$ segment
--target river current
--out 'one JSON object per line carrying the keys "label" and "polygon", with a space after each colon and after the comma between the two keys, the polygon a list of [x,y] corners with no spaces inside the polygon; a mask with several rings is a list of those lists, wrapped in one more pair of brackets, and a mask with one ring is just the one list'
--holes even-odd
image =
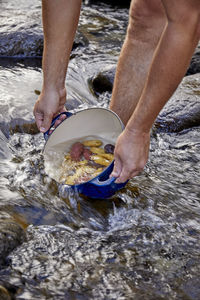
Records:
{"label": "river current", "polygon": [[[45,142],[42,134],[38,133],[34,121],[32,110],[42,86],[41,60],[39,46],[42,38],[41,17],[41,4],[39,0],[29,1],[0,0],[1,22],[0,33],[3,38],[0,61],[0,84],[1,88],[0,103],[0,209],[1,215],[7,215],[25,230],[25,240],[10,253],[0,268],[0,284],[6,287],[12,299],[131,299],[141,300],[174,299],[200,300],[200,201],[200,181],[199,177],[200,157],[200,130],[199,126],[175,132],[152,131],[150,154],[149,160],[142,174],[129,181],[126,187],[109,200],[92,200],[76,194],[64,194],[60,186],[45,173],[42,152]],[[111,94],[107,92],[97,95],[91,90],[90,80],[101,71],[115,66],[125,34],[128,17],[128,8],[111,6],[104,4],[83,4],[78,31],[78,41],[72,52],[66,83],[68,94],[67,106],[72,112],[84,108],[96,106],[108,107]],[[199,85],[194,90],[199,98]]]}

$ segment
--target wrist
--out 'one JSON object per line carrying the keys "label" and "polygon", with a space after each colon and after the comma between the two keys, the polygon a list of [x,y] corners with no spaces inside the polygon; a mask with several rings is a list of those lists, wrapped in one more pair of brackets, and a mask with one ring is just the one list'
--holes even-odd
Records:
{"label": "wrist", "polygon": [[130,124],[128,123],[125,129],[125,130],[127,133],[128,134],[134,136],[144,136],[149,137],[150,135],[151,128],[144,128],[141,126],[142,127],[136,126],[135,126],[132,124]]}
{"label": "wrist", "polygon": [[54,52],[54,56],[51,55],[50,51],[49,51],[47,56],[44,52],[42,67],[43,71],[43,86],[45,90],[58,90],[56,91],[63,90],[65,87],[65,83],[67,67],[68,64],[66,60],[62,57],[56,56]]}
{"label": "wrist", "polygon": [[145,112],[142,114],[137,112],[137,108],[129,120],[126,126],[129,131],[134,133],[143,134],[149,134],[153,125],[154,120],[152,116],[152,113],[150,116],[146,114],[145,116]]}
{"label": "wrist", "polygon": [[43,89],[46,91],[56,91],[58,92],[64,89],[65,89],[65,74],[62,76],[60,76],[59,72],[53,71],[47,70],[49,71],[43,71]]}
{"label": "wrist", "polygon": [[41,94],[46,97],[49,98],[47,97],[52,97],[52,96],[60,98],[66,98],[67,92],[66,93],[66,88],[64,87],[58,87],[53,85],[49,85],[45,86],[43,83],[42,91]]}

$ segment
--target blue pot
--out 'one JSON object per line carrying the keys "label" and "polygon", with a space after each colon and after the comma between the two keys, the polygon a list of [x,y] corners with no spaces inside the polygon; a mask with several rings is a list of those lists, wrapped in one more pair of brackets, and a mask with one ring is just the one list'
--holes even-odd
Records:
{"label": "blue pot", "polygon": [[[100,139],[105,140],[109,143],[115,144],[117,138],[124,128],[124,126],[119,117],[113,111],[103,108],[91,108],[83,110],[73,114],[66,112],[67,118],[53,130],[53,132],[49,135],[50,130],[60,115],[57,116],[52,122],[51,127],[44,135],[46,142],[43,153],[44,155],[44,161],[50,151],[54,151],[63,153],[70,149],[71,146],[74,142],[84,140],[88,137],[93,137],[96,139]],[[98,176],[84,183],[69,186],[63,184],[64,188],[74,190],[81,194],[91,198],[96,198],[103,199],[111,197],[119,190],[125,186],[127,182],[119,184],[115,183],[116,178],[112,177],[110,178],[114,165],[114,161],[112,161],[110,165],[103,170]],[[52,173],[48,175],[56,180],[52,171]]]}

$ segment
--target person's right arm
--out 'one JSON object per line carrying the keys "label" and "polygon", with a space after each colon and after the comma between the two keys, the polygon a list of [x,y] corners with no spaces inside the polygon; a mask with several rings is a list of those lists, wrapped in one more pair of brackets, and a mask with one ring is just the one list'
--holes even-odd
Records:
{"label": "person's right arm", "polygon": [[[150,131],[157,116],[163,107],[175,91],[185,74],[191,59],[193,53],[198,43],[200,36],[200,0],[162,0],[163,6],[166,12],[168,21],[157,48],[152,62],[142,94],[134,111],[127,124],[125,129],[120,135],[117,140],[115,148],[115,165],[111,176],[116,177],[116,182],[121,183],[139,174],[145,166],[148,156],[149,149]],[[123,98],[126,99],[126,93]]]}
{"label": "person's right arm", "polygon": [[42,91],[34,107],[34,112],[36,123],[40,131],[44,132],[49,129],[53,117],[59,113],[65,110],[64,106],[66,99],[65,79],[70,55],[76,31],[80,14],[81,0],[42,0],[42,13],[44,37],[44,42],[43,61],[42,65],[43,69],[43,84]]}

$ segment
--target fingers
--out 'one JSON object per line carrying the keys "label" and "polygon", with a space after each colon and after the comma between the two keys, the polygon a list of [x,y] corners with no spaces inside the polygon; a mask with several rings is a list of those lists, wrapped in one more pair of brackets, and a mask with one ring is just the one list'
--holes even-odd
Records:
{"label": "fingers", "polygon": [[138,170],[134,169],[135,170],[130,169],[125,166],[122,169],[122,163],[120,159],[119,158],[115,158],[114,167],[112,172],[110,176],[111,177],[115,177],[117,178],[115,182],[118,183],[123,183],[135,176],[137,176],[140,172],[142,170]]}
{"label": "fingers", "polygon": [[131,173],[129,172],[124,168],[121,173],[119,177],[117,178],[115,182],[118,183],[123,183],[132,178],[138,175],[140,173],[139,169],[138,171],[134,171]]}
{"label": "fingers", "polygon": [[[61,122],[67,118],[67,116],[65,114],[61,114],[58,120],[57,119],[54,125],[55,129],[60,123],[63,123]],[[66,111],[65,107],[61,112],[62,113],[62,112],[66,112]]]}
{"label": "fingers", "polygon": [[111,177],[115,177],[117,178],[115,182],[118,183],[123,183],[132,178],[136,176],[141,172],[143,168],[137,168],[133,166],[127,166],[126,164],[123,166],[120,160],[121,159],[116,159],[115,162],[114,168],[112,174],[111,172]]}
{"label": "fingers", "polygon": [[44,114],[43,121],[42,119],[41,126],[40,125],[39,130],[43,133],[45,132],[50,128],[53,116],[50,112],[49,114]]}
{"label": "fingers", "polygon": [[117,177],[115,178],[119,177],[120,174],[122,169],[122,165],[120,159],[119,160],[116,156],[114,163],[114,167],[112,172],[110,176],[111,177]]}
{"label": "fingers", "polygon": [[34,112],[36,124],[39,130],[40,130],[41,125],[43,120],[43,115],[39,113],[36,113]]}
{"label": "fingers", "polygon": [[[53,117],[53,115],[51,114],[48,114],[44,115],[44,118],[42,122],[41,121],[40,131],[44,133],[45,132],[50,128]],[[64,114],[63,114],[61,115],[60,115],[59,119],[56,120],[54,126],[52,127],[56,128],[60,123],[63,123],[61,122],[67,118],[68,117]],[[50,135],[53,131],[53,128],[49,133]],[[66,110],[67,109],[63,109],[62,112],[65,112]]]}

